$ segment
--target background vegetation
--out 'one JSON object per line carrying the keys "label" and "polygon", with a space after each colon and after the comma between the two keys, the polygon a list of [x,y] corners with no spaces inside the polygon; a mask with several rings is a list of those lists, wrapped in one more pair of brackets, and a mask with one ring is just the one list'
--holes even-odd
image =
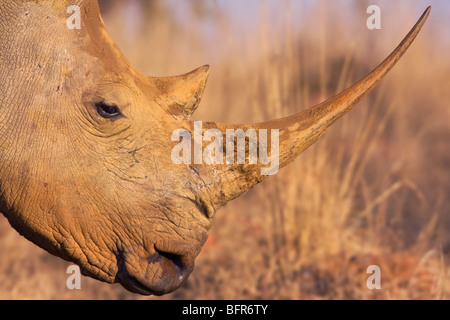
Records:
{"label": "background vegetation", "polygon": [[[450,294],[449,272],[450,228],[450,116],[449,35],[445,32],[449,8],[445,1],[259,0],[195,0],[101,1],[105,22],[112,36],[130,60],[143,72],[153,76],[180,74],[207,63],[212,67],[208,88],[195,119],[233,123],[253,122],[290,115],[330,97],[359,79],[375,67],[400,41],[428,5],[433,5],[432,14],[423,31],[404,58],[383,83],[349,115],[334,126],[327,135],[292,164],[241,198],[232,202],[218,212],[208,241],[197,261],[195,270],[185,285],[173,294],[161,298],[133,296],[118,285],[112,286],[84,277],[81,291],[67,291],[65,270],[69,264],[50,255],[19,236],[4,219],[0,217],[0,299],[331,299],[448,299]],[[367,6],[377,3],[382,9],[382,30],[371,31],[366,28]],[[366,268],[374,263],[382,269],[382,290],[371,291],[366,288]]]}

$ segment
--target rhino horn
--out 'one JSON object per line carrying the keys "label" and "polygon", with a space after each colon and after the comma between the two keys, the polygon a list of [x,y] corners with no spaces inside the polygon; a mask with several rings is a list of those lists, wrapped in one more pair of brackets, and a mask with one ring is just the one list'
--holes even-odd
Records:
{"label": "rhino horn", "polygon": [[204,92],[209,74],[209,66],[205,65],[189,73],[179,76],[151,78],[150,80],[155,83],[156,87],[160,90],[161,94],[158,98],[158,104],[164,108],[170,114],[176,118],[180,118],[189,120],[198,107]]}
{"label": "rhino horn", "polygon": [[[286,166],[320,138],[333,123],[346,114],[383,79],[396,64],[413,42],[426,21],[431,9],[430,6],[409,33],[395,50],[375,69],[360,81],[332,98],[309,109],[292,116],[252,125],[228,125],[211,123],[203,125],[204,130],[212,128],[220,130],[225,137],[227,130],[244,129],[242,130],[254,129],[258,130],[265,129],[270,130],[279,129],[279,168]],[[212,197],[216,207],[220,207],[229,201],[238,197],[263,180],[266,176],[261,175],[261,165],[224,165],[211,168],[205,167],[204,176],[208,177],[211,182]]]}

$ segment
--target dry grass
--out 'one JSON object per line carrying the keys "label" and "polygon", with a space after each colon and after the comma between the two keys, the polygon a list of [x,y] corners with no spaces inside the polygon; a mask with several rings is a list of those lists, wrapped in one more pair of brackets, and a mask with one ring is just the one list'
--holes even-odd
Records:
{"label": "dry grass", "polygon": [[[164,299],[448,299],[450,292],[448,259],[450,218],[450,186],[449,109],[450,63],[443,50],[448,43],[437,39],[439,23],[433,16],[409,52],[383,84],[346,118],[342,120],[318,143],[277,175],[218,212],[208,241],[197,261],[196,269],[184,287]],[[365,5],[354,6],[357,13],[336,14],[345,1],[317,1],[315,6],[308,6],[301,1],[283,1],[274,12],[274,1],[258,1],[253,24],[236,26],[239,12],[222,11],[215,1],[199,1],[181,22],[169,14],[170,1],[157,1],[145,14],[133,37],[128,34],[133,26],[123,26],[121,2],[116,1],[106,13],[105,20],[111,33],[129,58],[144,72],[154,75],[182,73],[205,63],[211,63],[212,73],[205,99],[196,115],[198,119],[225,122],[253,122],[292,114],[332,95],[359,79],[387,54],[406,32],[426,6],[382,1],[384,28],[380,31],[368,31],[365,27]],[[142,298],[122,290],[84,277],[81,291],[67,291],[65,284],[67,263],[54,258],[17,235],[4,219],[0,219],[0,298],[13,299],[118,299]],[[373,291],[366,289],[367,267],[374,264],[382,268],[382,290]],[[399,17],[398,6],[408,7]]]}

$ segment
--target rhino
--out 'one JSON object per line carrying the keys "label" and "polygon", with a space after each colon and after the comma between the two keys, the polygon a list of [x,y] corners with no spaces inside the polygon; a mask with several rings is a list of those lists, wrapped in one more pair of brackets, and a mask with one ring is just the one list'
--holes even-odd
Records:
{"label": "rhino", "polygon": [[[269,176],[261,173],[262,164],[236,163],[174,163],[171,155],[178,142],[172,139],[173,132],[180,129],[193,135],[196,128],[191,117],[198,107],[209,75],[209,65],[186,74],[168,77],[153,77],[142,74],[131,65],[106,31],[97,1],[39,0],[2,0],[0,7],[0,210],[14,229],[27,239],[50,253],[80,266],[84,275],[112,284],[118,283],[131,292],[143,295],[164,295],[177,289],[192,273],[195,260],[206,240],[216,211],[230,201],[242,195]],[[320,138],[333,123],[349,111],[382,80],[407,50],[420,31],[431,11],[429,7],[407,36],[386,60],[360,81],[336,96],[307,110],[289,117],[255,124],[232,125],[209,122],[203,123],[202,132],[213,129],[224,134],[229,130],[279,130],[279,168],[284,167]],[[81,27],[68,28],[68,9],[71,5],[79,9]]]}

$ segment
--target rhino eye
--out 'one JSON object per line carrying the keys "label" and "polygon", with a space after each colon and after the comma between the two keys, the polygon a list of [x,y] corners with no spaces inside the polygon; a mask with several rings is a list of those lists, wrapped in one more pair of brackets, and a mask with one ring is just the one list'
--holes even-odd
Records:
{"label": "rhino eye", "polygon": [[96,105],[97,113],[101,116],[105,118],[113,118],[118,117],[122,115],[120,110],[116,105],[108,104],[102,101],[103,102],[96,103]]}

